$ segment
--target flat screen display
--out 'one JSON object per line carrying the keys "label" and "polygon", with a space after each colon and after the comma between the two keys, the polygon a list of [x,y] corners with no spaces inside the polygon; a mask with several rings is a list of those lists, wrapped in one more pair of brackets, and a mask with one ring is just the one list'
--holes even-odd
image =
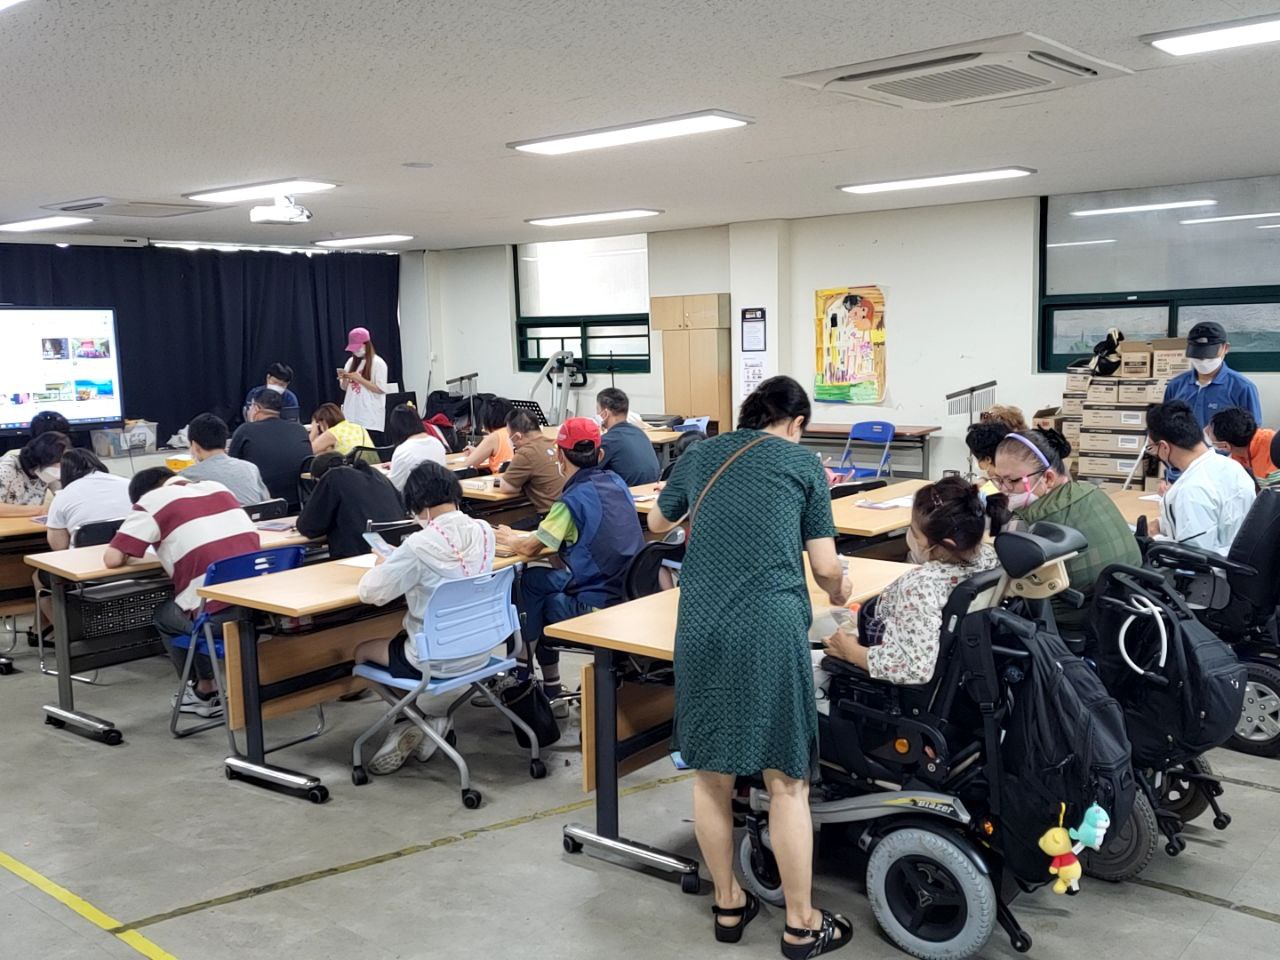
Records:
{"label": "flat screen display", "polygon": [[0,434],[25,433],[35,415],[46,410],[62,414],[75,426],[87,429],[120,423],[123,416],[118,344],[114,311],[108,308],[0,308]]}

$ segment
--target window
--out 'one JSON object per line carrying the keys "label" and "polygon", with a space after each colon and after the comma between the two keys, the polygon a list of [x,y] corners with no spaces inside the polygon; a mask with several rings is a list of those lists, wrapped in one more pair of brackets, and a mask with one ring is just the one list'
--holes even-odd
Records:
{"label": "window", "polygon": [[518,368],[523,371],[538,372],[553,353],[564,349],[583,359],[587,373],[646,373],[650,371],[647,242],[645,234],[595,239],[524,244],[516,246]]}
{"label": "window", "polygon": [[[1280,370],[1280,178],[1275,176],[1042,198],[1039,345],[1038,367],[1043,371],[1065,370],[1070,362],[1088,356],[1109,327],[1118,327],[1129,340],[1182,336],[1199,320],[1213,320],[1224,325],[1232,344],[1231,366],[1242,371]],[[1098,214],[1089,211],[1141,208]]]}

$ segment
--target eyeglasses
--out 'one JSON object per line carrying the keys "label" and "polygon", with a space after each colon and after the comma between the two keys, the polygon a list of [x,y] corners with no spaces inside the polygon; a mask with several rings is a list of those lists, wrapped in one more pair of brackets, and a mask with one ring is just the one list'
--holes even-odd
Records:
{"label": "eyeglasses", "polygon": [[1008,478],[992,476],[989,478],[996,487],[1003,492],[1008,493],[1012,493],[1022,485],[1025,489],[1030,490],[1031,485],[1028,481],[1032,478],[1042,475],[1046,471],[1040,470],[1022,476],[1017,478]]}

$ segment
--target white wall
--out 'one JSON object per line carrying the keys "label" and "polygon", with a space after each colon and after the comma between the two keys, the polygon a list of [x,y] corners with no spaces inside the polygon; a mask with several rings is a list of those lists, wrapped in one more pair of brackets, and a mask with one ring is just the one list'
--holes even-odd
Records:
{"label": "white wall", "polygon": [[730,226],[652,233],[648,239],[650,297],[691,295],[728,292],[731,280],[730,247]]}

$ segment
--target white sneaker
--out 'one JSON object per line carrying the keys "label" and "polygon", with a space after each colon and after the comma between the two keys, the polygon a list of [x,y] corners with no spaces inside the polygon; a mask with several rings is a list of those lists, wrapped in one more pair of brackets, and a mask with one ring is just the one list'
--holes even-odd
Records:
{"label": "white sneaker", "polygon": [[[438,745],[435,740],[424,735],[415,755],[418,761],[425,762],[431,759],[438,750]],[[448,717],[442,717],[426,716],[428,724],[441,738],[446,738],[453,728],[452,720]]]}
{"label": "white sneaker", "polygon": [[[223,712],[222,704],[216,692],[211,694],[207,699],[199,696],[193,686],[188,684],[183,691],[181,704],[179,708],[181,713],[193,714],[209,719],[220,717]],[[171,698],[171,704],[176,703],[178,698],[176,693]]]}
{"label": "white sneaker", "polygon": [[386,775],[397,771],[413,753],[425,736],[417,726],[410,722],[394,724],[386,739],[367,766],[368,771],[375,775]]}

